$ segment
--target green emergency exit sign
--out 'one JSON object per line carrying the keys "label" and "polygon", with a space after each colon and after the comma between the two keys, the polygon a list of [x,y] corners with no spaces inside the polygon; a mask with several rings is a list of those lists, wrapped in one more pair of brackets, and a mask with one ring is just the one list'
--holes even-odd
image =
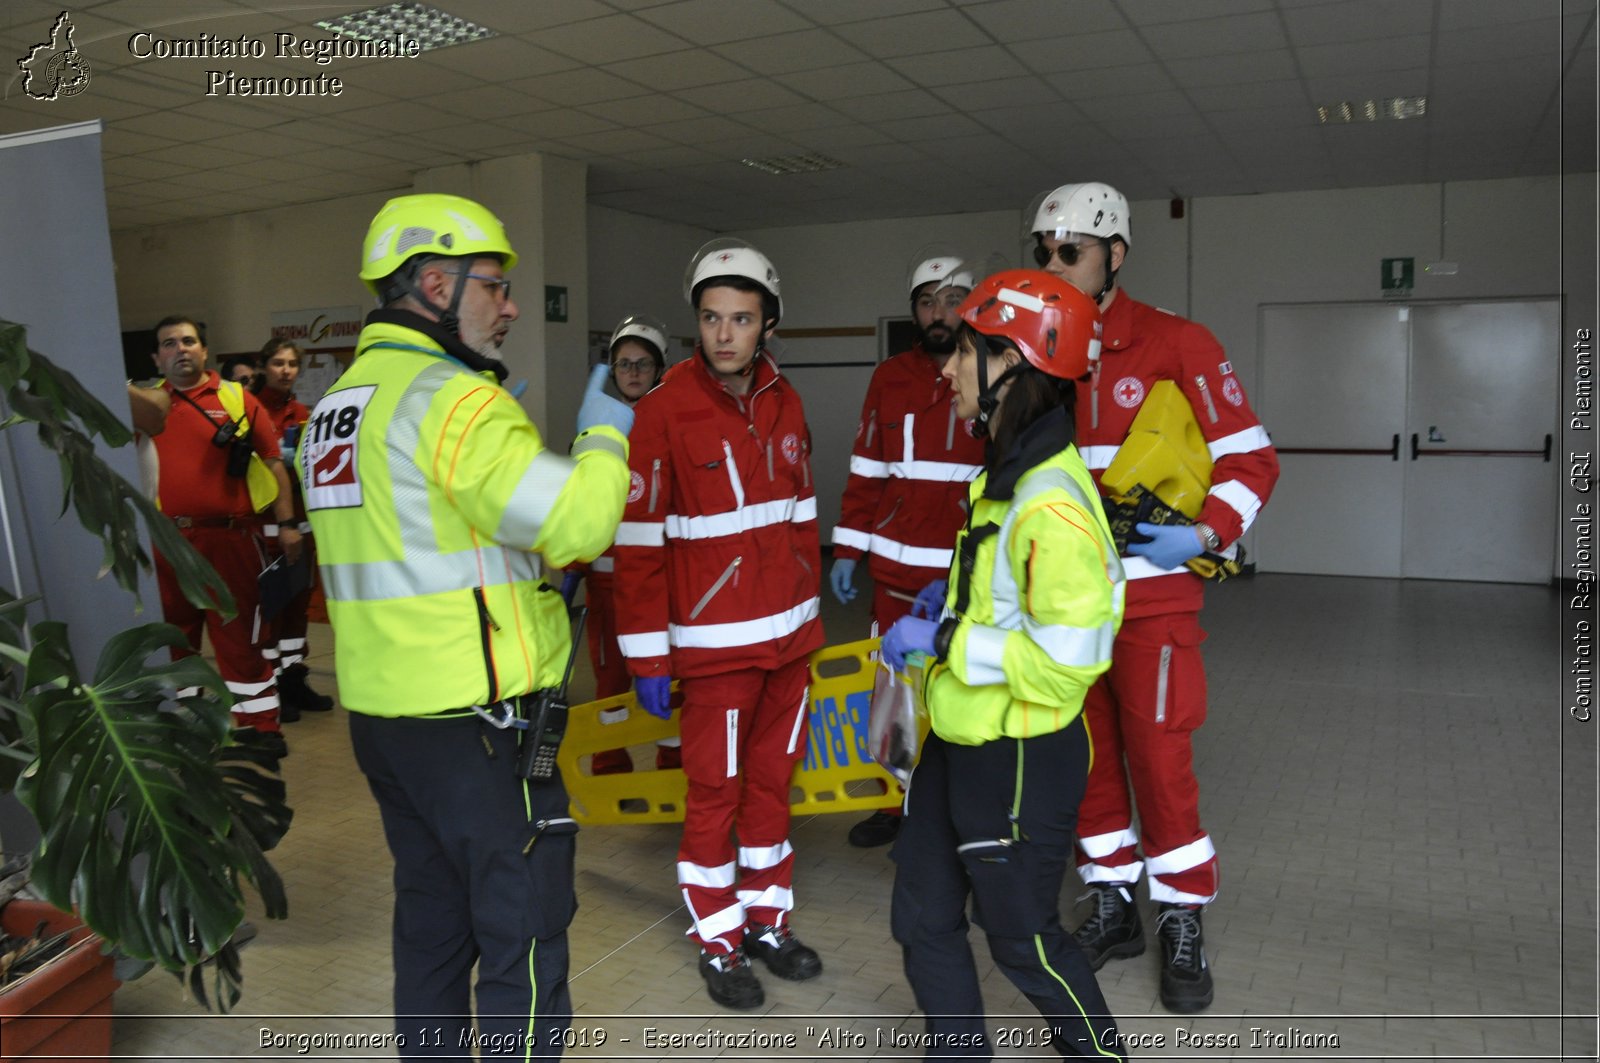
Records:
{"label": "green emergency exit sign", "polygon": [[1414,258],[1388,258],[1382,259],[1381,288],[1384,298],[1403,298],[1411,296],[1414,286]]}
{"label": "green emergency exit sign", "polygon": [[568,289],[564,286],[554,286],[546,285],[545,290],[545,321],[550,322],[568,322]]}

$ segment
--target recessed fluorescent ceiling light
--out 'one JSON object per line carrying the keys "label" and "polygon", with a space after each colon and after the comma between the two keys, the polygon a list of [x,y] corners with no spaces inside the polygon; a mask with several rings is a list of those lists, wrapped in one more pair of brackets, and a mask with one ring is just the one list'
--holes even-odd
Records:
{"label": "recessed fluorescent ceiling light", "polygon": [[341,35],[363,40],[410,38],[419,41],[420,50],[425,51],[497,36],[495,31],[428,5],[415,2],[405,2],[375,7],[315,23],[319,27]]}
{"label": "recessed fluorescent ceiling light", "polygon": [[742,164],[775,175],[818,172],[841,168],[843,163],[824,155],[813,153],[772,156],[761,158],[745,158],[740,160]]}
{"label": "recessed fluorescent ceiling light", "polygon": [[1381,119],[1394,119],[1398,120],[1425,116],[1427,100],[1425,96],[1390,98],[1382,100],[1344,101],[1316,107],[1316,113],[1319,124],[1344,124],[1358,122],[1372,122]]}

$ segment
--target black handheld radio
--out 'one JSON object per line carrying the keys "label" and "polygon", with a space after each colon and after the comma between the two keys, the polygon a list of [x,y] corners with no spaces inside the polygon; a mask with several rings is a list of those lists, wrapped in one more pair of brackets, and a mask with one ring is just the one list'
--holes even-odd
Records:
{"label": "black handheld radio", "polygon": [[554,776],[558,751],[567,727],[569,711],[567,692],[585,626],[587,605],[572,609],[574,621],[571,648],[560,687],[542,689],[529,695],[533,703],[524,714],[526,728],[523,732],[516,765],[517,778],[532,780],[549,780]]}

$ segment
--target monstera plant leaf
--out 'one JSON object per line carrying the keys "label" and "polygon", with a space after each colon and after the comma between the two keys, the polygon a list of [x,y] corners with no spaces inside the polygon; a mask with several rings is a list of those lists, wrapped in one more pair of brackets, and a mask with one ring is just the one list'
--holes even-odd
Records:
{"label": "monstera plant leaf", "polygon": [[[204,1001],[206,972],[214,976],[216,998],[225,1009],[238,999],[239,964],[228,943],[245,912],[241,875],[261,894],[269,917],[282,918],[288,909],[281,880],[262,855],[284,835],[291,817],[274,755],[254,744],[238,745],[231,729],[228,692],[214,670],[197,656],[166,663],[151,660],[163,650],[187,647],[181,631],[167,624],[147,624],[124,631],[106,644],[91,678],[80,676],[62,623],[34,624],[21,705],[38,760],[20,778],[16,793],[38,820],[44,833],[33,867],[33,881],[46,901],[67,911],[75,907],[85,922],[131,957],[147,960],[185,977]],[[202,693],[179,696],[187,687]]]}

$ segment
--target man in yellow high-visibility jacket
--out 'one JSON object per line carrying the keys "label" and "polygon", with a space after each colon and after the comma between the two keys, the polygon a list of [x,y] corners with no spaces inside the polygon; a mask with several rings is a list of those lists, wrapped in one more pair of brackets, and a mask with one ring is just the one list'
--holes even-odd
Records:
{"label": "man in yellow high-visibility jacket", "polygon": [[501,727],[529,694],[559,685],[571,643],[565,602],[542,574],[602,554],[614,537],[628,486],[627,441],[632,411],[590,387],[570,457],[553,453],[502,382],[507,370],[495,356],[518,312],[504,274],[518,260],[498,219],[480,204],[454,196],[427,194],[393,198],[375,216],[365,242],[360,274],[383,304],[367,318],[352,366],[311,412],[297,460],[334,630],[339,698],[349,711],[355,756],[379,805],[397,872],[393,935],[396,1031],[407,1036],[401,1058],[462,1052],[473,1036],[470,972],[477,963],[477,1043],[524,1059],[556,1057],[571,1015],[566,930],[575,908],[573,865],[575,827],[562,781],[518,777],[518,729]]}

